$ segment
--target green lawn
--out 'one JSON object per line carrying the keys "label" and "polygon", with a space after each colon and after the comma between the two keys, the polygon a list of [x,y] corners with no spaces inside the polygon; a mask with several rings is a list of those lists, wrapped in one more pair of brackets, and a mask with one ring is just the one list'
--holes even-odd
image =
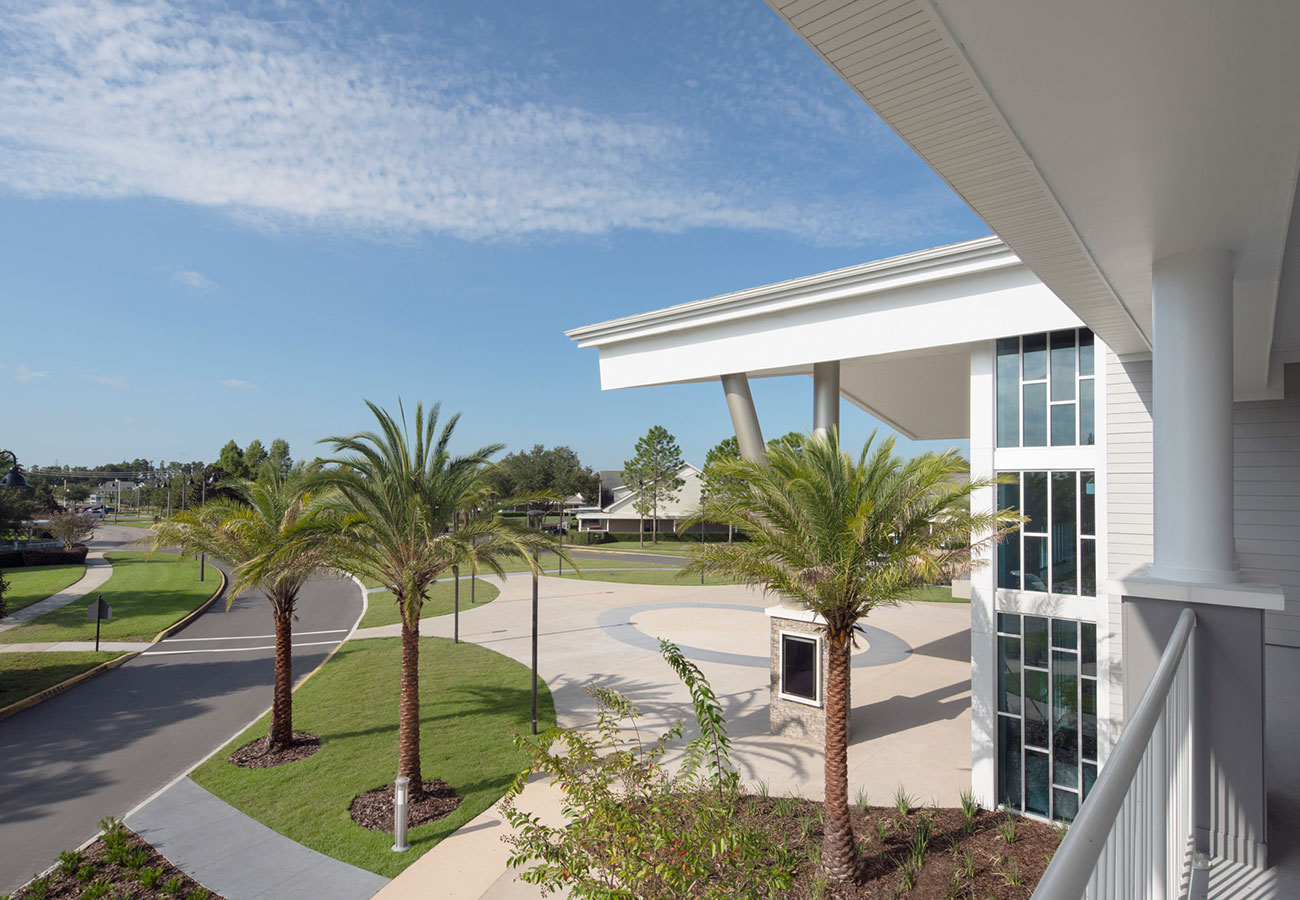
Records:
{"label": "green lawn", "polygon": [[[365,628],[399,623],[400,619],[396,605],[390,592],[383,591],[368,595],[368,608],[358,628]],[[440,582],[435,584],[421,611],[421,619],[451,614],[454,609],[454,584],[450,582]],[[460,587],[460,601],[462,611],[489,603],[500,594],[495,584],[479,579],[475,592],[475,604],[470,604],[470,579],[462,577]]]}
{"label": "green lawn", "polygon": [[[701,582],[698,574],[682,576],[677,569],[656,568],[653,564],[600,565],[597,560],[584,565],[582,577],[587,580],[627,584],[699,586]],[[737,582],[711,575],[706,577],[704,584],[709,586],[732,584]],[[578,578],[566,568],[562,577],[567,578]]]}
{"label": "green lawn", "polygon": [[950,586],[940,586],[928,585],[916,589],[908,599],[914,602],[970,603],[968,599],[954,598]]}
{"label": "green lawn", "polygon": [[0,708],[37,693],[120,655],[114,652],[24,652],[20,653],[0,653]]}
{"label": "green lawn", "polygon": [[[192,777],[205,788],[275,830],[315,850],[385,876],[395,876],[436,843],[497,801],[527,760],[513,748],[511,733],[530,729],[530,672],[519,663],[476,645],[425,636],[421,641],[421,696],[423,771],[425,778],[442,778],[466,799],[448,818],[410,830],[411,852],[392,853],[392,835],[361,828],[352,822],[347,808],[355,795],[391,782],[396,775],[399,639],[349,640],[327,664],[294,694],[294,728],[320,736],[322,749],[309,759],[269,769],[241,769],[225,761],[234,749],[266,735],[269,721],[264,717],[196,770]],[[539,689],[539,728],[555,724],[550,695],[543,683]]]}
{"label": "green lawn", "polygon": [[10,613],[15,612],[52,595],[77,582],[85,573],[85,564],[25,567],[6,570],[1,577],[10,584],[4,595]]}
{"label": "green lawn", "polygon": [[149,641],[158,633],[207,601],[220,585],[220,573],[212,566],[205,582],[199,582],[199,561],[159,553],[146,563],[143,552],[120,552],[106,555],[113,566],[113,574],[101,591],[0,634],[0,643],[44,642],[95,639],[95,622],[86,620],[86,612],[90,604],[100,593],[113,609],[113,620],[102,623],[102,639],[118,641]]}

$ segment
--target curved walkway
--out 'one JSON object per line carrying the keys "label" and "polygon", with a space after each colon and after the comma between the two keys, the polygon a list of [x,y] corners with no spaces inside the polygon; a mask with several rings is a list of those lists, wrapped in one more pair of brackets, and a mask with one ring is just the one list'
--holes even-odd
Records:
{"label": "curved walkway", "polygon": [[[102,587],[111,577],[112,567],[103,550],[95,550],[88,553],[86,559],[86,568],[82,578],[67,588],[22,609],[0,620],[0,633],[27,623],[40,616],[58,609],[78,600]],[[15,645],[23,648],[29,645]]]}

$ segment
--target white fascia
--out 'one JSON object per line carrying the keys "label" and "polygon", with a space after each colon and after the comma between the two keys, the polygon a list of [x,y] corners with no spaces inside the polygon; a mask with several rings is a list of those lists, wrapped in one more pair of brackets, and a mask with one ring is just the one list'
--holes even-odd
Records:
{"label": "white fascia", "polygon": [[603,389],[711,380],[732,372],[746,372],[753,376],[807,373],[814,363],[919,351],[1003,336],[1079,326],[1080,320],[997,238],[984,238],[742,291],[566,331],[580,346],[598,348]]}

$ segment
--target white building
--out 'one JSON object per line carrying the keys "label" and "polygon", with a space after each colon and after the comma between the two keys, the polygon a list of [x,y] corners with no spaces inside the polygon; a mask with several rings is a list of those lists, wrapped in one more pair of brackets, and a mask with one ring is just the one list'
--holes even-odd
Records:
{"label": "white building", "polygon": [[[602,508],[582,508],[573,512],[579,532],[638,534],[650,535],[655,526],[650,511],[643,516],[637,509],[642,489],[635,485],[619,484],[612,489],[612,501]],[[671,534],[677,531],[679,521],[686,518],[699,504],[701,497],[702,471],[690,463],[682,463],[676,475],[682,482],[681,487],[668,499],[661,501],[655,513],[659,534]]]}
{"label": "white building", "polygon": [[[811,426],[836,425],[842,398],[915,438],[969,439],[973,474],[1010,473],[1017,481],[979,499],[1021,508],[1032,520],[972,577],[973,786],[980,801],[1062,821],[1079,816],[1039,893],[1049,897],[1079,896],[1088,877],[1109,897],[1176,896],[1189,867],[1188,840],[1223,873],[1261,871],[1271,865],[1268,804],[1300,800],[1295,768],[1265,754],[1265,726],[1292,714],[1265,690],[1265,674],[1296,666],[1300,643],[1300,367],[1300,299],[1300,205],[1295,204],[1300,149],[1300,2],[1189,3],[1171,0],[971,4],[948,0],[769,0],[778,13],[991,227],[998,235],[676,306],[568,332],[583,347],[597,347],[603,388],[720,380],[743,454],[759,455],[763,437],[748,378],[812,376]],[[1300,896],[1300,882],[1271,871],[1272,894],[1241,877],[1222,896]]]}

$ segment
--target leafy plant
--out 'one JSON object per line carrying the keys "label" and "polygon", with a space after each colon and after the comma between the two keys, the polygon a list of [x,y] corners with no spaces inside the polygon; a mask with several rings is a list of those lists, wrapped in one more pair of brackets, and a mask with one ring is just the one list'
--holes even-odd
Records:
{"label": "leafy plant", "polygon": [[84,854],[80,851],[72,850],[62,852],[59,857],[59,861],[57,865],[57,870],[61,875],[68,876],[74,875],[84,862]]}
{"label": "leafy plant", "polygon": [[[641,713],[627,697],[613,690],[591,685],[587,691],[597,701],[598,713],[595,731],[555,729],[538,738],[516,735],[515,742],[532,764],[516,778],[500,808],[515,832],[503,839],[512,846],[509,861],[525,882],[541,886],[543,893],[565,889],[570,897],[606,900],[666,900],[690,895],[714,898],[766,897],[792,887],[795,868],[788,853],[776,853],[764,834],[742,823],[735,814],[741,806],[738,775],[732,769],[722,710],[701,671],[665,641],[661,645],[665,658],[691,690],[699,732],[678,774],[670,775],[661,763],[666,751],[684,733],[681,720],[654,740],[643,740],[637,725]],[[564,794],[567,823],[553,827],[515,806],[516,799],[533,772],[549,775]]]}
{"label": "leafy plant", "polygon": [[766,780],[759,779],[755,784],[759,796],[764,800],[768,800],[770,790]]}
{"label": "leafy plant", "polygon": [[137,878],[142,887],[152,890],[159,882],[164,870],[160,867],[153,867],[151,868],[143,868],[137,874]]}
{"label": "leafy plant", "polygon": [[81,890],[81,900],[96,900],[107,895],[112,888],[112,884],[106,876],[101,876]]}
{"label": "leafy plant", "polygon": [[1018,886],[1023,883],[1021,873],[1018,864],[1014,859],[1006,858],[998,868],[1008,886]]}
{"label": "leafy plant", "polygon": [[1016,829],[1016,822],[1013,816],[1006,814],[999,823],[998,830],[1004,841],[1008,844],[1014,844],[1017,838]]}
{"label": "leafy plant", "polygon": [[916,797],[906,792],[902,784],[900,782],[893,796],[893,803],[896,809],[901,816],[907,816],[917,803]]}
{"label": "leafy plant", "polygon": [[894,826],[893,820],[882,818],[876,822],[876,830],[878,839],[883,843],[888,833]]}
{"label": "leafy plant", "polygon": [[49,894],[51,887],[51,880],[47,877],[37,878],[28,884],[25,890],[25,895],[28,900],[46,900]]}
{"label": "leafy plant", "polygon": [[869,806],[869,796],[866,787],[859,787],[856,793],[855,802],[864,815],[868,812]]}
{"label": "leafy plant", "polygon": [[810,838],[816,830],[816,824],[811,816],[805,814],[799,818],[798,823],[801,836],[806,839]]}
{"label": "leafy plant", "polygon": [[917,872],[917,866],[912,855],[908,854],[901,858],[891,856],[900,872],[899,879],[899,891],[910,891],[915,887]]}
{"label": "leafy plant", "polygon": [[127,868],[133,871],[137,871],[143,868],[147,863],[149,859],[149,855],[147,850],[143,848],[138,848],[126,854],[124,859],[124,863]]}
{"label": "leafy plant", "polygon": [[162,892],[172,896],[179,897],[185,885],[185,877],[178,875],[173,877],[163,884],[161,888]]}
{"label": "leafy plant", "polygon": [[88,883],[98,875],[98,867],[92,863],[88,863],[83,865],[77,870],[76,875],[77,880],[84,883]]}
{"label": "leafy plant", "polygon": [[189,893],[187,900],[208,900],[212,894],[207,888],[200,887]]}
{"label": "leafy plant", "polygon": [[967,879],[973,879],[975,874],[975,869],[973,855],[968,851],[960,848],[954,849],[954,858],[957,869],[964,874]]}
{"label": "leafy plant", "polygon": [[975,828],[975,820],[979,810],[972,791],[968,789],[962,791],[960,795],[960,803],[962,818],[962,829],[965,834],[972,834]]}
{"label": "leafy plant", "polygon": [[776,816],[783,818],[789,817],[792,813],[794,805],[794,799],[788,795],[784,795],[775,799],[773,806],[773,811]]}
{"label": "leafy plant", "polygon": [[829,896],[830,886],[829,881],[823,872],[817,872],[814,877],[810,885],[811,896],[816,900],[823,900]]}

